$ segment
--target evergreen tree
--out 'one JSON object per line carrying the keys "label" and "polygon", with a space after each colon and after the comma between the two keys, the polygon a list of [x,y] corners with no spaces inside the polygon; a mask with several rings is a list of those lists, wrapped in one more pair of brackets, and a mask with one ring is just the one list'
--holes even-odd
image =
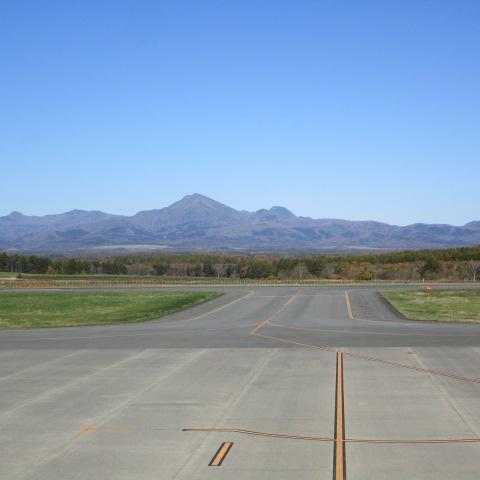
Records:
{"label": "evergreen tree", "polygon": [[216,270],[213,264],[209,261],[208,261],[204,263],[203,270],[203,274],[207,276],[208,277],[212,277],[216,275]]}

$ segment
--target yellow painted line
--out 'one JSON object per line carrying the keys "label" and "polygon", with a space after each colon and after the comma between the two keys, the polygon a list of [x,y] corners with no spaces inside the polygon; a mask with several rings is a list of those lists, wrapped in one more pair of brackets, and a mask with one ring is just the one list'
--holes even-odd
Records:
{"label": "yellow painted line", "polygon": [[79,433],[80,436],[84,436],[88,434],[93,432],[108,433],[125,433],[138,431],[137,427],[132,426],[122,427],[115,427],[111,428],[107,427],[98,427],[92,424],[83,428]]}
{"label": "yellow painted line", "polygon": [[[376,335],[393,337],[391,336],[428,336],[429,338],[436,337],[447,337],[451,338],[453,334],[424,333],[411,333],[389,332],[377,332],[339,329],[326,329],[322,327],[316,327],[294,326],[269,322],[268,325],[274,327],[289,329],[309,331],[328,334],[344,334],[346,333],[354,335]],[[471,334],[455,334],[455,337],[475,337],[480,336],[480,334]]]}
{"label": "yellow painted line", "polygon": [[80,431],[79,434],[80,435],[82,436],[92,432],[95,428],[95,425],[92,424],[87,426]]}
{"label": "yellow painted line", "polygon": [[280,337],[272,336],[259,333],[256,333],[255,336],[256,336],[269,339],[300,346],[303,346],[320,350],[330,352],[337,352],[335,349],[327,347],[323,347],[316,345],[308,344],[291,340]]}
{"label": "yellow painted line", "polygon": [[347,310],[347,314],[348,312],[349,319],[354,320],[356,319],[353,314],[351,304],[349,295],[347,290],[345,290],[345,299]]}
{"label": "yellow painted line", "polygon": [[268,318],[265,320],[261,322],[254,328],[248,333],[251,335],[257,335],[257,331],[264,327],[268,325],[271,320],[272,320],[278,315],[294,301],[298,296],[298,294],[296,294],[289,297],[288,301],[284,304]]}
{"label": "yellow painted line", "polygon": [[124,433],[135,432],[139,430],[135,427],[131,426],[126,426],[128,427],[113,427],[111,428],[107,427],[103,427],[95,428],[95,432],[106,433]]}
{"label": "yellow painted line", "polygon": [[212,459],[209,464],[209,466],[221,466],[222,463],[229,451],[233,445],[233,443],[231,442],[224,442],[217,451],[213,458]]}
{"label": "yellow painted line", "polygon": [[191,318],[182,321],[191,321],[200,319],[218,312],[223,310],[251,296],[256,292],[250,290],[247,294],[215,309]]}
{"label": "yellow painted line", "polygon": [[267,325],[269,322],[270,321],[266,320],[262,322],[261,322],[253,329],[248,333],[251,335],[256,335],[256,332],[260,329]]}
{"label": "yellow painted line", "polygon": [[334,459],[335,459],[334,470],[334,480],[346,480],[345,463],[344,412],[343,376],[343,357],[342,352],[337,352],[337,367],[336,390],[336,400],[335,413],[336,411],[335,428]]}

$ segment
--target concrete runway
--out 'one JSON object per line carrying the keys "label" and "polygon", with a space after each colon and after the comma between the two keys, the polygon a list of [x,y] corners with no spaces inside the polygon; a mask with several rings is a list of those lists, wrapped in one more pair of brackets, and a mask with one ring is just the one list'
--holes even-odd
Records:
{"label": "concrete runway", "polygon": [[320,286],[316,287],[225,287],[221,298],[155,321],[131,325],[12,331],[0,331],[0,479],[66,480],[77,479],[249,479],[429,479],[480,479],[480,325],[417,323],[402,319],[378,297],[377,287]]}

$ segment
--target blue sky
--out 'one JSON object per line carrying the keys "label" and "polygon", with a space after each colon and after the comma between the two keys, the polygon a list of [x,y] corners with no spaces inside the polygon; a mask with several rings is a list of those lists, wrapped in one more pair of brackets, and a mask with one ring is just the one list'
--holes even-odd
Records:
{"label": "blue sky", "polygon": [[81,2],[2,0],[0,8],[0,216],[15,210],[28,214],[56,213],[76,208],[95,209],[124,214],[165,206],[190,193],[200,192],[236,208],[251,210],[280,204],[303,216],[377,220],[400,224],[431,222],[461,224],[480,217],[479,201],[480,157],[480,2],[431,0],[327,1],[276,0],[182,1],[85,1]]}

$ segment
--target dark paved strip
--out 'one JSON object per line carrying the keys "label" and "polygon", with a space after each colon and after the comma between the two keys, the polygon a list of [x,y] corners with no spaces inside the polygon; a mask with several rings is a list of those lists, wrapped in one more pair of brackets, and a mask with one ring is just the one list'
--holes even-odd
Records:
{"label": "dark paved strip", "polygon": [[[313,343],[327,347],[460,346],[480,346],[480,325],[421,323],[403,320],[393,314],[378,296],[377,290],[387,288],[383,286],[367,287],[349,287],[348,296],[353,318],[349,318],[349,310],[346,305],[344,286],[323,286],[319,287],[234,287],[214,289],[226,293],[221,298],[160,319],[139,324],[26,330],[22,331],[0,330],[0,349],[39,349],[66,348],[70,349],[103,348],[246,348],[257,347],[266,348],[289,347],[285,342],[273,343],[263,336],[253,336],[249,334],[253,327],[269,320],[277,326],[291,327],[288,338],[297,343]],[[265,324],[261,331],[264,335],[278,336],[279,330]],[[290,300],[288,307],[282,307]],[[413,288],[398,286],[395,288]]]}

